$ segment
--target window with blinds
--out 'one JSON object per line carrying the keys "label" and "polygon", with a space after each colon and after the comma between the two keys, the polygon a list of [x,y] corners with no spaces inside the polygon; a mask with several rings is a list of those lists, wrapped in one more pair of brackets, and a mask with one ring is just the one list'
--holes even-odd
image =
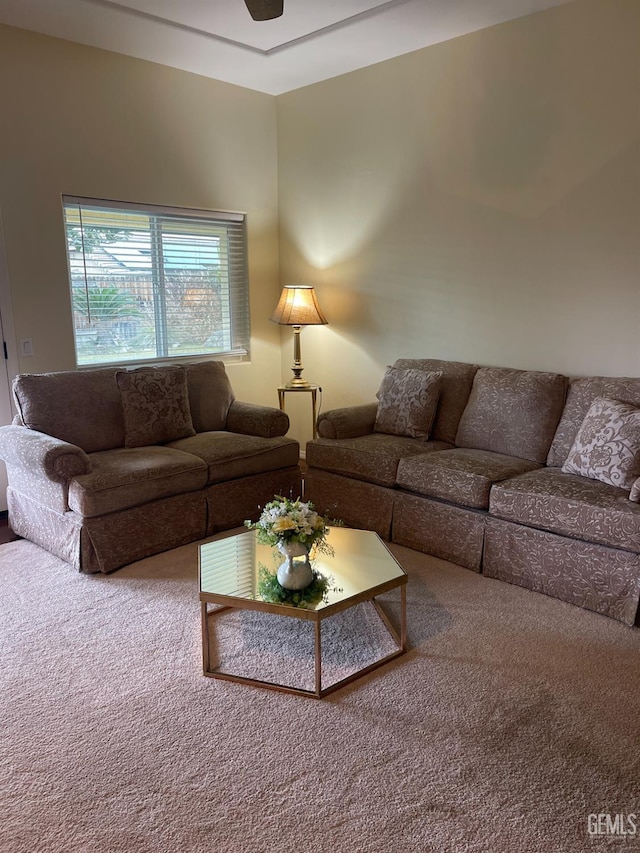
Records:
{"label": "window with blinds", "polygon": [[250,338],[245,219],[244,214],[187,210],[63,196],[63,201],[77,365],[114,364],[212,354],[220,357],[247,354]]}

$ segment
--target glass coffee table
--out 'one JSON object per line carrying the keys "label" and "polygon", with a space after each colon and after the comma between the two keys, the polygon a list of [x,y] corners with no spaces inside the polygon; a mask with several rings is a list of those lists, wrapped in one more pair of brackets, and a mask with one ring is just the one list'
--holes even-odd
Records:
{"label": "glass coffee table", "polygon": [[[406,593],[407,575],[376,533],[333,526],[328,540],[335,551],[334,556],[318,554],[311,561],[314,569],[330,580],[329,587],[321,600],[303,607],[266,600],[259,592],[261,570],[275,571],[282,558],[276,550],[257,542],[256,531],[247,531],[201,545],[199,549],[199,579],[202,623],[203,673],[207,676],[315,698],[321,698],[406,652]],[[211,640],[219,646],[219,638],[215,637],[217,616],[228,610],[255,611],[314,623],[314,688],[310,689],[280,683],[276,680],[237,674],[225,670],[211,652]],[[355,607],[364,602],[372,602],[378,623],[383,623],[385,636],[391,636],[392,649],[327,686],[323,686],[322,635],[321,627],[324,620]],[[399,631],[395,628],[377,597],[394,589],[400,589]]]}

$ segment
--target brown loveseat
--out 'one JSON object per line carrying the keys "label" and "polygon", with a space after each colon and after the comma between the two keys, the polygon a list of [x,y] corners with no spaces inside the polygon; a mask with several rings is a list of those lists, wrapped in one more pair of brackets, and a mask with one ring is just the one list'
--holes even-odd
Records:
{"label": "brown loveseat", "polygon": [[107,368],[44,374],[24,374],[15,378],[13,388],[18,413],[12,425],[0,427],[0,456],[7,463],[9,519],[14,531],[86,572],[108,572],[133,561],[241,524],[245,518],[257,518],[260,506],[277,494],[300,495],[299,443],[285,437],[289,418],[277,409],[235,401],[223,363],[210,361],[174,367],[125,371]]}
{"label": "brown loveseat", "polygon": [[[329,411],[319,416],[318,438],[306,444],[306,460],[309,467],[305,494],[321,511],[341,517],[347,524],[373,529],[386,538],[494,577],[533,589],[631,624],[636,620],[640,590],[640,529],[639,480],[632,489],[640,460],[640,442],[633,462],[635,472],[623,487],[572,472],[571,450],[591,408],[600,398],[640,406],[640,379],[591,377],[571,380],[559,374],[492,368],[448,361],[401,359],[393,367],[398,371],[421,371],[440,375],[435,416],[426,437],[386,397],[383,404],[384,381],[379,394],[380,402]],[[630,413],[636,442],[640,441],[637,409]]]}

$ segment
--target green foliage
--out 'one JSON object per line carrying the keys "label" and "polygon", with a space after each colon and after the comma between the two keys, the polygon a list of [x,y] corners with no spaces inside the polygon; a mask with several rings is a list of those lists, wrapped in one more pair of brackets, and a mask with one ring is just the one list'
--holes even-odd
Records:
{"label": "green foliage", "polygon": [[260,563],[258,577],[258,593],[261,599],[265,602],[309,609],[313,609],[322,602],[328,603],[328,593],[333,590],[340,591],[337,587],[332,586],[333,578],[325,576],[314,570],[314,578],[310,585],[301,590],[288,590],[281,586],[276,575],[265,566]]}
{"label": "green foliage", "polygon": [[87,287],[73,287],[73,310],[96,321],[113,320],[118,318],[138,316],[140,312],[135,299],[131,293],[116,286],[105,284],[92,284]]}

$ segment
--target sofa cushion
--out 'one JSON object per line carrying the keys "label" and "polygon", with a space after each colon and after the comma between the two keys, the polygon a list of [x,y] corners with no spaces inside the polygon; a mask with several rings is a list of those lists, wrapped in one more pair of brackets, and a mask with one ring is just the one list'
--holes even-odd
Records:
{"label": "sofa cushion", "polygon": [[629,501],[625,490],[594,480],[563,472],[557,468],[545,468],[512,479],[496,485],[491,490],[489,512],[496,517],[574,538],[640,553],[640,505]]}
{"label": "sofa cushion", "polygon": [[404,369],[388,366],[377,394],[378,406],[374,426],[374,432],[404,436],[425,440],[429,437],[439,397],[442,374],[438,372],[433,372],[407,368]]}
{"label": "sofa cushion", "polygon": [[405,457],[430,453],[450,448],[448,443],[433,441],[420,441],[404,437],[376,433],[349,439],[317,439],[307,444],[306,453],[306,461],[308,465],[348,477],[366,481],[389,487],[395,486],[399,461]]}
{"label": "sofa cushion", "polygon": [[487,509],[489,505],[489,494],[493,483],[539,468],[538,464],[529,461],[487,451],[468,449],[452,449],[417,457],[402,459],[399,464],[396,482],[399,487],[413,492],[471,508]]}
{"label": "sofa cushion", "polygon": [[186,364],[189,405],[192,422],[196,433],[225,429],[229,409],[235,398],[225,367],[224,363],[220,361],[205,361],[205,362]]}
{"label": "sofa cushion", "polygon": [[568,456],[562,468],[562,472],[573,473],[626,489],[631,490],[640,472],[640,409],[618,401],[598,397],[593,402],[577,434]]}
{"label": "sofa cushion", "polygon": [[151,446],[142,448],[123,448],[89,454],[92,468],[90,473],[78,476],[70,482],[68,501],[71,509],[85,517],[93,517],[140,505],[157,499],[193,491],[205,487],[207,479],[207,467],[203,461],[195,456],[166,447]]}
{"label": "sofa cushion", "polygon": [[208,469],[207,482],[210,484],[298,465],[299,461],[299,442],[285,437],[267,438],[220,431],[202,433],[170,443],[168,447],[198,456],[205,463]]}
{"label": "sofa cushion", "polygon": [[569,387],[566,403],[547,458],[547,466],[560,467],[564,464],[580,427],[594,399],[604,397],[628,403],[634,406],[640,406],[640,378],[587,377],[572,380]]}
{"label": "sofa cushion", "polygon": [[474,364],[434,359],[398,359],[393,366],[400,368],[412,368],[442,373],[440,396],[431,434],[433,440],[454,444],[460,418],[468,401],[474,378],[479,366]]}
{"label": "sofa cushion", "polygon": [[480,368],[476,374],[468,404],[461,418],[456,438],[456,446],[491,451],[544,464],[562,411],[568,379],[559,374],[498,368]]}
{"label": "sofa cushion", "polygon": [[117,371],[116,382],[121,392],[123,413],[125,426],[125,446],[129,448],[161,444],[195,434],[190,412],[185,368],[179,366],[158,368],[142,368],[130,371]]}
{"label": "sofa cushion", "polygon": [[124,426],[120,393],[115,382],[115,368],[85,370],[40,374],[20,374],[13,381],[13,392],[19,414],[23,424],[31,429],[39,431],[79,447],[87,453],[124,446]]}

